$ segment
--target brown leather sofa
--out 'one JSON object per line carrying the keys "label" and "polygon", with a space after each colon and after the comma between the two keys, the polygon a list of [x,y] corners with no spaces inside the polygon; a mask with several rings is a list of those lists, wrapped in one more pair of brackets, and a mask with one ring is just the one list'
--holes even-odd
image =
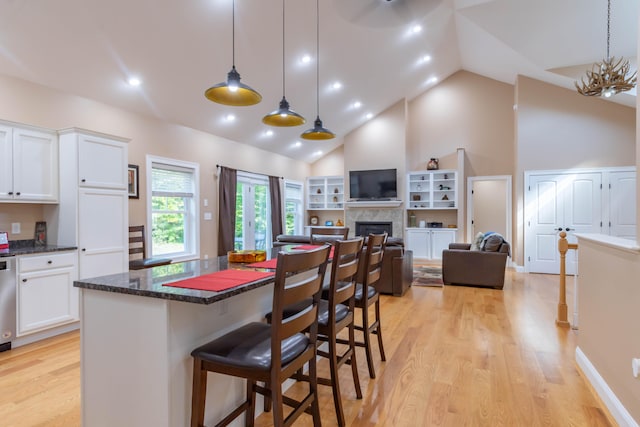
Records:
{"label": "brown leather sofa", "polygon": [[503,290],[505,277],[506,261],[510,253],[510,246],[508,242],[502,242],[494,251],[478,250],[470,250],[471,244],[454,243],[449,245],[449,249],[443,250],[442,257],[442,272],[444,285],[469,285],[494,288]]}
{"label": "brown leather sofa", "polygon": [[[388,237],[385,249],[380,280],[376,286],[378,292],[395,296],[402,296],[411,285],[413,278],[413,253],[409,250],[405,250],[403,240],[400,238]],[[278,235],[276,239],[273,243],[273,247],[295,244],[310,244],[310,237],[303,235]],[[364,265],[361,263],[358,273],[358,279],[360,283],[364,273]],[[363,252],[366,248],[366,238],[365,245]]]}

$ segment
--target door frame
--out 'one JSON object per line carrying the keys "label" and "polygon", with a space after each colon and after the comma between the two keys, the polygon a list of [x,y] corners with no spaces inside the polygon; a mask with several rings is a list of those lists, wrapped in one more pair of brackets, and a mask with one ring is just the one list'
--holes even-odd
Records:
{"label": "door frame", "polygon": [[[466,227],[467,241],[472,242],[474,236],[472,236],[473,204],[472,192],[473,188],[473,183],[477,181],[505,181],[506,201],[505,210],[507,223],[505,240],[511,244],[513,251],[512,229],[513,225],[512,218],[512,212],[513,208],[512,201],[512,175],[494,175],[492,176],[479,176],[467,177],[467,216]],[[507,264],[512,265],[513,260],[510,257]]]}

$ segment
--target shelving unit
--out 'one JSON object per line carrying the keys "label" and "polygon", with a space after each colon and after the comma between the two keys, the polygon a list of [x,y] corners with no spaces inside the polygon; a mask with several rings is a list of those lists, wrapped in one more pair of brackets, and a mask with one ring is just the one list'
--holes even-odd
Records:
{"label": "shelving unit", "polygon": [[321,177],[311,177],[307,178],[307,210],[344,210],[344,178],[341,176],[325,176]]}
{"label": "shelving unit", "polygon": [[454,170],[436,170],[434,171],[416,171],[408,173],[407,182],[407,192],[406,205],[408,210],[449,209],[457,209],[457,172]]}

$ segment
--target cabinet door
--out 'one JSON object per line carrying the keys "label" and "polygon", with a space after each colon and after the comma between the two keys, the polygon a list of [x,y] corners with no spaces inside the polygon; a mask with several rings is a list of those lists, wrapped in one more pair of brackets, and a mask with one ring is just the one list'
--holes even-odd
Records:
{"label": "cabinet door", "polygon": [[83,278],[100,276],[128,271],[128,196],[126,191],[94,189],[86,189],[80,188],[79,193],[78,227],[79,235],[79,278]]}
{"label": "cabinet door", "polygon": [[74,268],[70,267],[52,270],[20,274],[19,277],[17,299],[18,297],[18,317],[17,332],[18,336],[74,321],[79,319],[78,312],[79,302],[77,289],[73,287],[74,273]]}
{"label": "cabinet door", "polygon": [[127,190],[127,169],[128,163],[127,147],[124,142],[112,140],[98,136],[88,135],[80,135],[78,148],[79,164],[79,185],[83,187],[106,188]]}
{"label": "cabinet door", "polygon": [[11,127],[0,125],[0,199],[12,199],[13,185],[13,154],[12,131]]}
{"label": "cabinet door", "polygon": [[413,229],[409,230],[406,230],[406,250],[412,250],[414,258],[422,258],[426,259],[430,257],[430,234],[429,230],[425,229]]}
{"label": "cabinet door", "polygon": [[442,259],[442,251],[448,248],[450,243],[454,243],[456,239],[456,231],[452,230],[431,230],[431,259]]}
{"label": "cabinet door", "polygon": [[19,201],[57,202],[58,198],[58,142],[55,134],[29,129],[14,128],[13,133],[13,184],[14,200]]}

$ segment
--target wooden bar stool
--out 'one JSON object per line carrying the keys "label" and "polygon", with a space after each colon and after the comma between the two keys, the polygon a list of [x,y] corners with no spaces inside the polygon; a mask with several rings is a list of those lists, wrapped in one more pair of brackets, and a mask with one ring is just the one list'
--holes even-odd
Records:
{"label": "wooden bar stool", "polygon": [[[369,234],[364,258],[361,262],[365,262],[365,267],[362,282],[357,284],[355,296],[355,307],[360,309],[362,318],[362,326],[356,325],[355,330],[362,331],[363,337],[363,341],[356,341],[356,345],[364,347],[369,371],[370,378],[375,378],[375,371],[372,354],[370,335],[376,334],[381,358],[382,361],[386,361],[383,344],[381,325],[379,294],[375,287],[380,278],[383,258],[387,237],[387,233],[381,234]],[[375,319],[371,322],[369,318],[369,307],[375,304]]]}
{"label": "wooden bar stool", "polygon": [[348,238],[349,228],[347,227],[334,227],[330,228],[316,227],[312,227],[310,231],[310,240],[311,244],[319,245],[327,243],[332,245],[338,240],[345,240]]}
{"label": "wooden bar stool", "polygon": [[[318,309],[321,287],[326,269],[329,251],[328,245],[312,251],[289,253],[279,252],[274,287],[271,324],[255,322],[245,325],[193,350],[191,354],[194,358],[191,427],[204,427],[207,376],[208,371],[247,379],[246,400],[216,425],[225,427],[245,411],[245,425],[253,427],[255,414],[255,392],[263,394],[273,401],[274,426],[288,426],[304,412],[312,413],[314,426],[321,426],[317,392],[316,352],[318,323]],[[309,363],[309,392],[300,402],[282,394],[282,383],[303,367],[305,363]],[[288,318],[284,316],[284,307],[307,300],[307,307],[295,316]],[[285,418],[284,405],[285,405],[295,408]],[[257,382],[273,385],[272,387],[261,387]]]}

